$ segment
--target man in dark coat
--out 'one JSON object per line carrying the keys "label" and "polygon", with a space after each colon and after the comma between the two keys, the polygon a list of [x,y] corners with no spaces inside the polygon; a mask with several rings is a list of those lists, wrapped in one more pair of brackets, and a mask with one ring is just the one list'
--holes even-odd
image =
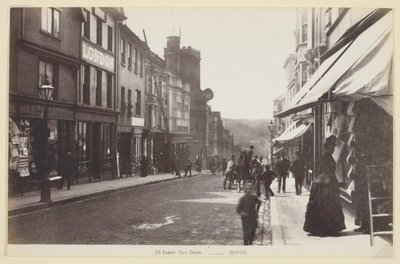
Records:
{"label": "man in dark coat", "polygon": [[65,159],[62,160],[63,172],[62,178],[60,184],[58,188],[62,190],[64,182],[66,179],[67,183],[67,189],[70,190],[71,180],[76,169],[77,165],[75,162],[75,160],[71,152],[68,152],[65,158]]}
{"label": "man in dark coat", "polygon": [[296,195],[301,195],[302,191],[302,184],[305,177],[305,162],[303,158],[301,156],[300,151],[296,151],[295,154],[295,158],[292,163],[290,167],[290,171],[292,172],[295,179],[295,183]]}
{"label": "man in dark coat", "polygon": [[236,211],[241,217],[242,222],[243,234],[244,245],[252,245],[254,237],[258,222],[258,214],[261,203],[260,199],[254,194],[254,183],[246,183],[244,188],[245,192],[245,195],[241,197],[237,206]]}
{"label": "man in dark coat", "polygon": [[191,170],[192,164],[189,158],[188,160],[185,167],[185,172],[184,177],[186,177],[189,171],[189,177],[193,176],[192,175]]}
{"label": "man in dark coat", "polygon": [[276,164],[276,168],[278,176],[278,193],[280,193],[281,187],[282,185],[282,190],[284,194],[286,190],[286,178],[287,178],[290,166],[290,162],[285,158],[285,154],[286,153],[282,152],[279,159]]}

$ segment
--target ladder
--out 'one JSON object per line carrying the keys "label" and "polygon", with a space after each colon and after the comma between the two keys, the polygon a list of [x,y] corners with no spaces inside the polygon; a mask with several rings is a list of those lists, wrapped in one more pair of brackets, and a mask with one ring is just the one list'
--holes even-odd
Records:
{"label": "ladder", "polygon": [[366,167],[367,173],[369,211],[370,229],[370,242],[371,246],[374,246],[374,240],[375,236],[390,235],[388,236],[393,236],[393,203],[392,180],[392,164],[385,164],[383,165],[371,165]]}

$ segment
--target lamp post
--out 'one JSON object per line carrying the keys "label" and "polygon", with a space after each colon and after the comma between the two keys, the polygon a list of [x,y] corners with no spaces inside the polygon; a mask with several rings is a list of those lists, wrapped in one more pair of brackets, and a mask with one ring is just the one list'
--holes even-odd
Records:
{"label": "lamp post", "polygon": [[271,119],[271,121],[268,125],[268,127],[270,134],[270,147],[271,163],[270,161],[271,165],[271,169],[272,169],[273,163],[273,141],[272,143],[274,131],[275,127],[272,121]]}
{"label": "lamp post", "polygon": [[51,203],[50,186],[48,176],[48,139],[49,135],[48,130],[48,105],[49,101],[53,99],[54,88],[49,82],[47,78],[44,82],[39,88],[39,96],[45,103],[43,119],[44,119],[44,126],[43,124],[44,131],[42,140],[43,148],[43,157],[42,155],[43,160],[41,172],[41,197],[40,202],[46,202]]}

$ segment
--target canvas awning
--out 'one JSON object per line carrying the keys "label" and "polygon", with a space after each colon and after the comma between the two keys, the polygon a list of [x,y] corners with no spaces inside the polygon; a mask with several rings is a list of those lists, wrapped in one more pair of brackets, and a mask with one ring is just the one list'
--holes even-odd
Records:
{"label": "canvas awning", "polygon": [[393,75],[392,60],[393,62],[393,36],[392,27],[390,27],[378,38],[364,55],[358,59],[349,71],[347,71],[337,83],[332,91],[335,96],[345,101],[356,101],[365,98],[370,98],[393,117],[393,89],[391,79]]}
{"label": "canvas awning", "polygon": [[278,137],[273,140],[276,142],[286,142],[297,138],[304,134],[304,133],[310,128],[311,124],[305,125],[307,124],[301,124],[301,125],[297,127],[292,130],[286,130]]}
{"label": "canvas awning", "polygon": [[[386,33],[391,30],[393,22],[393,12],[389,12],[383,17],[367,29],[352,41],[345,45],[338,51],[323,62],[321,65],[308,81],[300,90],[284,110],[276,115],[276,117],[283,117],[300,111],[322,102],[321,98],[330,90],[337,86],[342,80],[349,79],[352,73],[347,73],[357,65],[358,72],[363,72],[365,65],[361,64],[362,58],[368,58],[372,50],[376,51],[383,46],[377,45]],[[374,61],[370,67],[379,68],[381,70],[387,66],[386,64],[382,65],[382,61]],[[363,80],[368,82],[373,81],[374,76],[367,75],[367,72],[362,74],[368,77]]]}

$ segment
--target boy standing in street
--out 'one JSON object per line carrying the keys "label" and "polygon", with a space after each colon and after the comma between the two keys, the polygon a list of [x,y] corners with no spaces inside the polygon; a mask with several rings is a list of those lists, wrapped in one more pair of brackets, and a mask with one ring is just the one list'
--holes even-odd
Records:
{"label": "boy standing in street", "polygon": [[237,213],[241,216],[243,232],[244,245],[252,245],[254,239],[255,233],[257,226],[257,222],[259,209],[261,205],[261,201],[254,193],[254,183],[246,183],[244,189],[245,193],[240,199],[236,209]]}

